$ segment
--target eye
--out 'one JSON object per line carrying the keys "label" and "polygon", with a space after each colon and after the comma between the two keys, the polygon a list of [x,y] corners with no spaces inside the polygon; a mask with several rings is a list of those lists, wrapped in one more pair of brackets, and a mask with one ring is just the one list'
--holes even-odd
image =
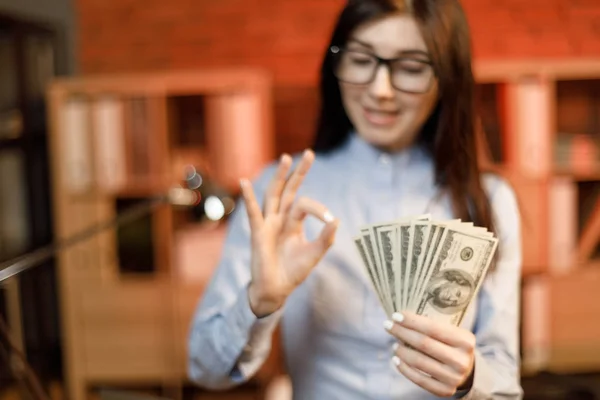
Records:
{"label": "eye", "polygon": [[348,56],[349,61],[353,63],[354,64],[364,66],[372,64],[374,61],[372,57],[366,54],[358,53],[349,53]]}
{"label": "eye", "polygon": [[395,63],[395,69],[404,73],[417,75],[426,73],[429,69],[429,65],[421,61],[413,60],[400,60]]}

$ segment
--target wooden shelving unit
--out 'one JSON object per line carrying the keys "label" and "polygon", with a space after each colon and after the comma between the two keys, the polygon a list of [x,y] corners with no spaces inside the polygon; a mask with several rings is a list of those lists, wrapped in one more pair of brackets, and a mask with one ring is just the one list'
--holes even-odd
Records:
{"label": "wooden shelving unit", "polygon": [[597,306],[600,271],[597,256],[600,238],[600,159],[597,145],[600,138],[600,59],[582,60],[556,60],[486,61],[475,64],[477,80],[483,87],[484,99],[483,126],[489,128],[495,165],[513,185],[519,199],[522,215],[523,273],[522,353],[524,374],[534,374],[539,371],[560,372],[597,372],[600,368],[600,311]]}
{"label": "wooden shelving unit", "polygon": [[[49,89],[55,237],[60,240],[115,217],[117,213],[182,183],[187,166],[193,166],[233,199],[237,195],[239,178],[255,176],[273,157],[271,78],[264,71],[244,69],[171,72],[75,78],[56,80]],[[186,359],[188,324],[205,285],[217,261],[227,222],[196,220],[188,213],[165,204],[138,221],[104,233],[60,254],[57,259],[67,393],[70,400],[83,400],[92,386],[124,383],[158,385],[176,389],[187,381]]]}

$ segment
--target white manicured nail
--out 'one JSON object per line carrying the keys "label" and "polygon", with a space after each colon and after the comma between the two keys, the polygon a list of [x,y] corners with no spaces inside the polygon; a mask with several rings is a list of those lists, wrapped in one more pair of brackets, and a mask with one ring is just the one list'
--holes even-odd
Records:
{"label": "white manicured nail", "polygon": [[393,344],[392,347],[393,351],[395,352],[397,351],[399,347],[399,342],[398,344],[397,342]]}
{"label": "white manicured nail", "polygon": [[385,320],[387,321],[384,321],[383,325],[386,330],[388,330],[392,329],[393,325],[393,322],[389,320]]}
{"label": "white manicured nail", "polygon": [[324,221],[328,223],[334,221],[334,219],[335,219],[333,215],[330,211],[326,211],[323,216]]}
{"label": "white manicured nail", "polygon": [[404,316],[400,313],[397,312],[392,314],[392,319],[397,322],[399,323],[403,322],[404,318]]}
{"label": "white manicured nail", "polygon": [[395,356],[393,358],[392,356],[392,361],[397,368],[401,363],[401,359],[400,361],[399,357]]}

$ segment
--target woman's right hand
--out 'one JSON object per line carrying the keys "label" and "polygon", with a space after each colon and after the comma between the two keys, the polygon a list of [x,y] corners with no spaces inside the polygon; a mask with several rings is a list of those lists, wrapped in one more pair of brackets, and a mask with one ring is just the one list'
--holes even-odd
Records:
{"label": "woman's right hand", "polygon": [[[338,223],[325,206],[309,198],[299,198],[296,202],[296,193],[314,160],[314,153],[307,149],[291,175],[286,181],[292,162],[291,157],[286,154],[282,156],[276,172],[265,194],[263,211],[259,206],[249,181],[241,180],[242,192],[248,215],[251,232],[251,281],[248,294],[251,308],[255,315],[262,317],[277,311],[296,287],[303,282],[327,251],[333,242]],[[319,237],[313,241],[308,241],[304,234],[302,223],[307,215],[312,215],[325,223]]]}

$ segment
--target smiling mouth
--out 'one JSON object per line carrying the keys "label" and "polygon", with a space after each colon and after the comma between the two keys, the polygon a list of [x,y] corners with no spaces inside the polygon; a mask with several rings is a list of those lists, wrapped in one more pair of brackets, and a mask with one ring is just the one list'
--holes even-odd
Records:
{"label": "smiling mouth", "polygon": [[387,111],[377,110],[366,108],[364,108],[364,114],[367,121],[374,125],[381,126],[387,126],[391,125],[395,123],[399,115],[399,111]]}

